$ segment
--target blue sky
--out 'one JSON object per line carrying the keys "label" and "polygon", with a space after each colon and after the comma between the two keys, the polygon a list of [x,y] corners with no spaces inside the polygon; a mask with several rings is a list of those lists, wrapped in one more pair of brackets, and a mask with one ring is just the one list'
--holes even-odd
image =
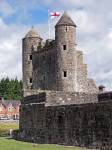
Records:
{"label": "blue sky", "polygon": [[[44,40],[48,38],[48,8],[51,12],[54,11],[58,11],[62,13],[65,10],[67,10],[69,14],[74,21],[77,25],[77,45],[78,43],[77,49],[82,50],[84,54],[84,62],[88,64],[88,76],[95,79],[98,85],[103,83],[108,89],[112,89],[112,31],[112,10],[111,8],[112,4],[111,0],[105,1],[107,0],[55,0],[57,1],[51,0],[0,0],[0,59],[0,78],[8,76],[11,78],[18,77],[20,80],[22,76],[21,58],[22,48],[22,42],[21,40],[25,35],[33,24],[40,35]],[[54,38],[54,26],[57,21],[57,19],[51,23],[51,38]]]}
{"label": "blue sky", "polygon": [[[39,23],[43,23],[47,21],[48,15],[48,10],[52,12],[53,11],[59,11],[63,12],[64,10],[68,10],[67,5],[59,0],[55,1],[49,0],[42,0],[44,1],[36,0],[28,0],[30,1],[24,0],[1,0],[1,5],[2,9],[4,6],[4,9],[0,11],[0,16],[3,17],[4,21],[8,24],[12,24],[16,23],[28,25],[33,24]],[[78,4],[75,7],[73,4],[73,8],[71,5],[70,9],[73,10],[71,9],[77,10],[81,10],[85,8],[82,5]],[[9,9],[5,10],[5,8],[6,7]]]}
{"label": "blue sky", "polygon": [[12,0],[14,1],[10,0],[5,1],[7,2],[8,5],[9,3],[9,8],[11,5],[11,8],[9,10],[9,14],[4,15],[4,12],[1,12],[0,14],[4,19],[4,21],[8,24],[12,24],[10,23],[15,24],[13,23],[19,24],[23,24],[27,25],[39,23],[46,22],[47,18],[47,9],[46,7],[42,8],[39,7],[35,5],[30,1],[29,1],[27,5],[27,1],[22,2],[21,0],[19,1],[15,0],[17,1]]}

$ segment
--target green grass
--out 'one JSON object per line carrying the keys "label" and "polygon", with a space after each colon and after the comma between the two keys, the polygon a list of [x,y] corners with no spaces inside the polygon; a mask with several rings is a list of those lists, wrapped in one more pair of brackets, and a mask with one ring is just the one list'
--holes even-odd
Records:
{"label": "green grass", "polygon": [[0,150],[83,150],[80,148],[72,147],[68,147],[57,145],[40,144],[36,144],[24,142],[18,141],[12,139],[0,138]]}
{"label": "green grass", "polygon": [[12,122],[13,123],[7,122],[0,122],[0,136],[7,136],[11,128],[12,129],[14,130],[19,128],[19,127],[18,123]]}

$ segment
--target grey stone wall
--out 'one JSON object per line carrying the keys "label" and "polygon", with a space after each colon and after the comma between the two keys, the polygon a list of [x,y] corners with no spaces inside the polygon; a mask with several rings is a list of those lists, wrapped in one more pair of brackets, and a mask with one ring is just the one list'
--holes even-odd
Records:
{"label": "grey stone wall", "polygon": [[56,52],[54,46],[54,41],[50,41],[52,42],[46,42],[45,47],[44,47],[38,51],[33,54],[33,63],[32,61],[33,65],[33,89],[42,90],[56,90]]}
{"label": "grey stone wall", "polygon": [[[38,49],[38,51],[33,53],[33,62],[32,60],[33,68],[33,89],[41,90],[45,90],[66,91],[71,92],[69,91],[92,93],[97,93],[98,91],[98,89],[94,81],[94,80],[88,78],[87,75],[87,65],[83,63],[83,55],[82,51],[75,50],[75,45],[73,49],[73,46],[75,43],[68,40],[68,38],[67,37],[62,37],[67,40],[69,41],[67,43],[67,41],[65,42],[67,46],[67,50],[63,50],[63,42],[58,43],[60,39],[61,40],[62,40],[59,32],[62,30],[62,35],[65,36],[65,35],[69,37],[69,33],[70,35],[74,31],[71,31],[71,27],[69,27],[68,33],[64,33],[65,31],[64,27],[63,26],[58,32],[56,28],[56,37],[59,36],[59,39],[54,41],[54,40],[49,42],[47,41],[44,47],[40,49]],[[66,71],[67,77],[64,77],[64,71]],[[70,43],[72,43],[72,47],[68,47],[70,46]]]}
{"label": "grey stone wall", "polygon": [[98,92],[98,89],[94,80],[89,78],[88,79],[87,64],[84,64],[83,61],[83,55],[82,51],[77,50],[76,53],[75,68],[75,79],[76,77],[75,84],[75,90],[78,92],[94,93],[96,93]]}
{"label": "grey stone wall", "polygon": [[[76,40],[76,33],[75,35],[76,30],[74,26],[70,26],[63,25],[59,26],[56,26],[55,29],[55,39],[56,43],[57,59],[56,61],[57,65],[57,90],[60,91],[75,91],[75,70],[76,54],[75,48]],[[64,76],[64,72],[66,72],[67,76],[65,78]],[[63,46],[65,45],[66,46],[66,50],[64,50]],[[67,27],[67,31],[66,29]]]}
{"label": "grey stone wall", "polygon": [[90,103],[94,103],[98,102],[98,98],[97,94],[84,93],[82,92],[83,93],[79,92],[81,93],[75,92],[68,92],[58,91],[54,91],[50,92],[50,91],[48,92],[47,90],[46,95],[46,104],[44,105],[49,106],[55,106],[64,105],[79,104]]}
{"label": "grey stone wall", "polygon": [[32,91],[26,90],[28,91],[24,91],[25,96],[24,97],[21,103],[24,104],[35,103],[35,102],[37,103],[42,102],[46,102],[45,105],[48,106],[53,106],[64,105],[79,104],[90,103],[94,103],[98,102],[98,95],[94,93],[87,93],[79,92],[81,93],[77,92],[72,92],[56,91],[47,91],[41,90],[40,92],[37,90],[30,90]]}
{"label": "grey stone wall", "polygon": [[[55,37],[56,45],[57,57],[56,61],[57,65],[57,90],[62,91],[70,91],[83,92],[94,93],[98,92],[98,90],[96,84],[92,80],[88,79],[87,74],[87,65],[83,63],[83,55],[82,51],[77,50],[76,47],[76,27],[74,26],[68,25],[60,25],[55,27]],[[65,70],[67,73],[67,77],[65,77],[64,78],[63,73]],[[63,45],[66,45],[66,50],[63,50]],[[67,27],[67,31],[66,29]]]}
{"label": "grey stone wall", "polygon": [[[65,96],[65,95],[58,93],[47,93],[43,92],[38,95],[34,95],[26,97],[22,102],[20,109],[20,129],[18,138],[22,139],[20,140],[30,141],[38,143],[53,143],[71,145],[76,145],[88,148],[93,148],[95,149],[100,148],[101,150],[106,149],[104,150],[111,149],[112,141],[112,94],[111,92],[99,94],[98,97],[99,102],[97,102],[93,103],[93,102],[82,104],[60,105],[48,105],[48,101],[50,104],[50,100],[47,100],[48,98],[53,100],[58,99],[58,96],[62,95],[64,100],[65,100],[69,94]],[[93,95],[90,94],[90,97],[86,96],[88,95],[83,95],[82,100],[84,96],[86,100],[87,98],[93,99]],[[80,102],[80,95],[79,93],[79,98],[77,94],[77,101],[79,100]]]}
{"label": "grey stone wall", "polygon": [[[50,143],[65,143],[69,145],[75,145],[84,146],[90,148],[102,148],[104,147],[104,143],[106,143],[106,147],[110,147],[108,146],[111,145],[112,137],[111,138],[112,132],[111,130],[112,126],[112,103],[96,103],[98,104],[94,104],[74,105],[69,106],[51,107],[46,107],[47,111],[46,117],[48,120],[47,119],[48,126],[47,130],[48,130],[47,136],[49,140]],[[51,118],[53,119],[48,119]]]}

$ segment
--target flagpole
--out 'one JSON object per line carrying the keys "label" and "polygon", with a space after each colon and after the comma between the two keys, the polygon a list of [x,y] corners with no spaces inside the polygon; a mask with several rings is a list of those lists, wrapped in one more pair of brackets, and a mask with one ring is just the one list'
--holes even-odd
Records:
{"label": "flagpole", "polygon": [[50,11],[48,9],[48,36],[50,40],[50,16],[49,18]]}

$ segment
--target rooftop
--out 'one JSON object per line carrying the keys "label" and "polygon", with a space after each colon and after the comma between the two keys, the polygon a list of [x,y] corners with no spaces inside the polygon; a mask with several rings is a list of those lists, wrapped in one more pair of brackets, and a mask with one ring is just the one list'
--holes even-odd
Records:
{"label": "rooftop", "polygon": [[33,27],[32,27],[26,35],[25,37],[27,38],[30,37],[39,37],[37,30]]}
{"label": "rooftop", "polygon": [[66,10],[64,13],[57,23],[56,26],[65,25],[71,26],[75,26],[76,28],[76,24],[74,22],[67,13]]}

